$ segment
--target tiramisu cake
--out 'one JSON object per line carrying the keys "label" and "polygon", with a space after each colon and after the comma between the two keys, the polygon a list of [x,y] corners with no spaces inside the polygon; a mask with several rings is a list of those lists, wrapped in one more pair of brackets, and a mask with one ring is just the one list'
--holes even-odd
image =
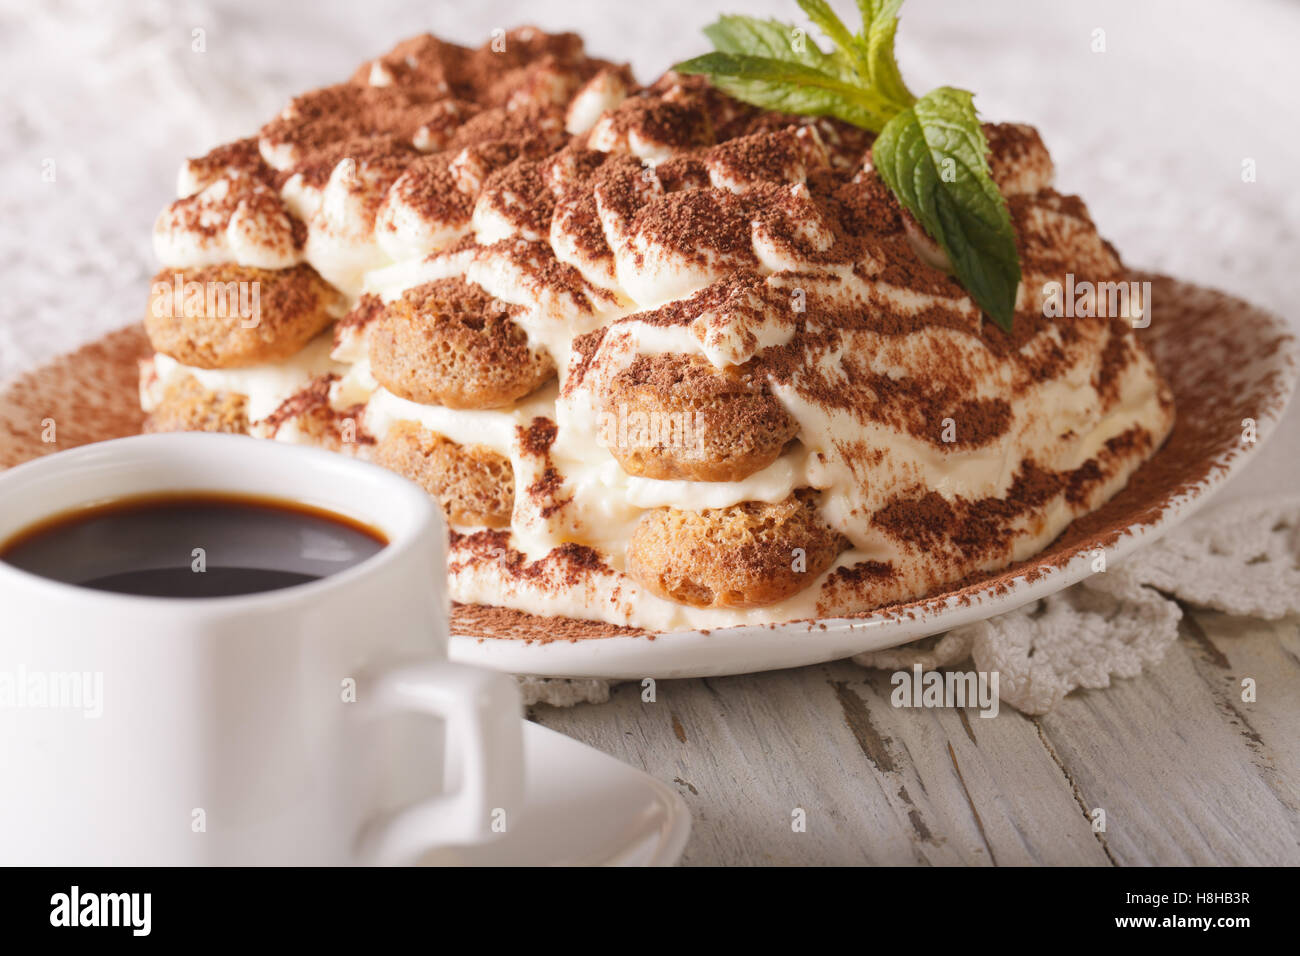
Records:
{"label": "tiramisu cake", "polygon": [[141,393],[151,429],[213,429],[326,447],[372,460],[416,480],[441,504],[451,528],[450,585],[454,601],[663,630],[852,615],[925,594],[1030,556],[1118,491],[1167,436],[1174,415],[1169,391],[1132,332],[1143,303],[1097,318],[1102,309],[1044,307],[1052,288],[1128,280],[1116,251],[1099,236],[1081,200],[1052,189],[1052,163],[1036,131],[1023,125],[986,125],[992,175],[1008,203],[1024,273],[1009,334],[984,316],[871,166],[871,134],[838,121],[762,111],[721,94],[703,78],[670,73],[641,88],[626,68],[585,56],[579,38],[521,28],[475,50],[421,36],[362,66],[348,81],[298,97],[256,134],[184,164],[177,200],[160,215],[153,235],[160,263],[146,326],[157,354],[143,363]]}

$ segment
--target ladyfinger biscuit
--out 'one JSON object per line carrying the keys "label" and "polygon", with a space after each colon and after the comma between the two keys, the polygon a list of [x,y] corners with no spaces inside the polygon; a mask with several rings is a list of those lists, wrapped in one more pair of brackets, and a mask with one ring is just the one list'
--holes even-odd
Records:
{"label": "ladyfinger biscuit", "polygon": [[719,369],[700,356],[662,354],[640,357],[612,379],[602,398],[603,422],[620,425],[603,436],[612,453],[628,474],[655,479],[683,479],[697,481],[737,481],[775,462],[798,429],[794,420],[747,366]]}
{"label": "ladyfinger biscuit", "polygon": [[816,494],[801,493],[776,503],[746,502],[725,508],[691,511],[660,507],[643,515],[633,531],[626,553],[628,573],[651,591],[664,599],[703,608],[741,608],[765,606],[786,599],[814,582],[843,549],[844,539],[827,525],[815,509]]}
{"label": "ladyfinger biscuit", "polygon": [[195,269],[165,270],[154,277],[145,327],[155,350],[193,367],[208,369],[233,368],[283,360],[295,354],[341,313],[342,297],[307,264],[277,271],[230,264]]}
{"label": "ladyfinger biscuit", "polygon": [[186,375],[168,383],[159,401],[145,421],[143,431],[149,432],[197,431],[248,434],[249,428],[245,397],[236,393],[209,391],[192,376]]}
{"label": "ladyfinger biscuit", "polygon": [[435,404],[456,409],[494,408],[510,404],[545,383],[556,373],[551,357],[530,347],[526,333],[511,319],[514,310],[493,299],[479,287],[459,279],[443,279],[408,289],[399,299],[387,304],[369,332],[371,367],[374,378],[397,396],[422,404]]}
{"label": "ladyfinger biscuit", "polygon": [[396,422],[376,445],[373,458],[375,462],[416,482],[438,501],[450,523],[457,526],[506,527],[510,525],[514,498],[514,476],[510,460],[484,446],[458,444],[413,422]]}

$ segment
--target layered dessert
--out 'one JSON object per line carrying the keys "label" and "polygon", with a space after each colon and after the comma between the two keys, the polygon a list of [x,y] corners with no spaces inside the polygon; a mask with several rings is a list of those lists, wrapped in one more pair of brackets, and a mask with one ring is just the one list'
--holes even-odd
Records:
{"label": "layered dessert", "polygon": [[953,276],[945,255],[895,199],[871,165],[872,134],[836,120],[765,111],[734,100],[701,78],[670,73],[640,87],[626,67],[587,56],[577,36],[519,29],[475,50],[423,35],[364,65],[346,82],[298,97],[256,134],[188,162],[153,234],[159,263],[146,324],[156,354],[141,364],[141,396],[151,430],[210,429],[314,445],[366,458],[419,482],[440,504],[450,526],[449,581],[454,601],[663,631],[861,614],[1033,556],[1078,517],[1111,498],[1170,432],[1172,396],[1133,332],[1147,306],[1136,291],[1116,307],[1052,308],[1062,289],[1128,289],[1126,269],[1077,198],[1054,191],[1052,159],[1030,126],[986,124],[991,172],[1009,207],[1023,274],[1010,333],[991,323]]}

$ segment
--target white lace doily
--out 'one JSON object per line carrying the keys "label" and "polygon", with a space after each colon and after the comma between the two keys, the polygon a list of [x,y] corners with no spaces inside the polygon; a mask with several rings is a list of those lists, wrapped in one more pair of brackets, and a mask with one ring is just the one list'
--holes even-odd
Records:
{"label": "white lace doily", "polygon": [[[899,647],[857,655],[851,660],[867,668],[908,671],[918,664],[926,671],[947,667],[999,673],[999,698],[1026,714],[1045,714],[1076,688],[1108,688],[1112,678],[1138,676],[1144,667],[1158,662],[1178,636],[1179,601],[1232,614],[1272,619],[1300,611],[1300,495],[1238,500],[1182,526],[1116,565],[1067,589],[1014,611]],[[527,702],[563,706],[608,700],[609,681],[519,678]]]}

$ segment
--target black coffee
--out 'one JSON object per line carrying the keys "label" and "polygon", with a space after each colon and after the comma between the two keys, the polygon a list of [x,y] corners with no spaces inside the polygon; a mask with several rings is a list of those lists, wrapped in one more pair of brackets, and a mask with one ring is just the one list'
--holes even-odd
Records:
{"label": "black coffee", "polygon": [[241,595],[275,590],[313,581],[352,567],[381,550],[388,542],[379,532],[337,514],[282,500],[206,494],[186,494],[129,498],[61,514],[26,529],[0,547],[0,560],[43,577],[92,589],[144,596],[185,598]]}

